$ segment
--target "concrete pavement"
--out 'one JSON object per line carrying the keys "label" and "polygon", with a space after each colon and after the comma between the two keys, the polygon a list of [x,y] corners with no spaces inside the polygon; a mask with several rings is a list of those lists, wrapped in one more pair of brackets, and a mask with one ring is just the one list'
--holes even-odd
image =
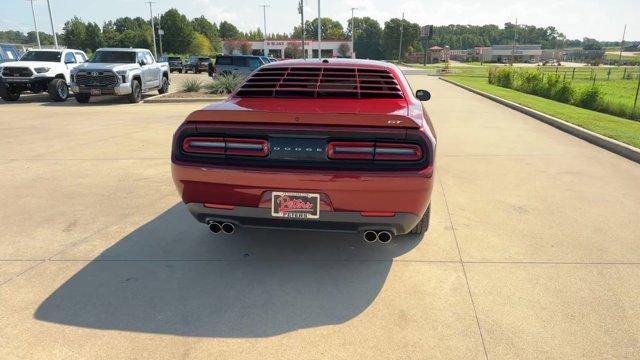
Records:
{"label": "concrete pavement", "polygon": [[638,358],[640,354],[640,166],[433,77],[408,76],[414,89],[425,88],[434,94],[427,106],[439,134],[437,186],[434,193],[431,229],[424,238],[405,237],[386,245],[369,245],[354,236],[318,233],[242,230],[230,237],[213,237],[187,214],[172,186],[168,162],[172,131],[197,104],[99,104],[0,103],[0,134],[0,204],[0,358],[341,358],[517,359],[528,358]]}

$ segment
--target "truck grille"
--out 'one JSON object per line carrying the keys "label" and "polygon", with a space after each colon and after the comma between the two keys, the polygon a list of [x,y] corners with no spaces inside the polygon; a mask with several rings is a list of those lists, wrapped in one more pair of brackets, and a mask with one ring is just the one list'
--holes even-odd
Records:
{"label": "truck grille", "polygon": [[30,77],[34,74],[33,73],[29,68],[23,67],[4,67],[2,72],[2,76],[5,77],[19,77],[26,78]]}
{"label": "truck grille", "polygon": [[77,85],[81,86],[100,87],[114,87],[118,82],[118,78],[114,73],[108,72],[100,72],[94,71],[92,72],[78,72],[75,77],[75,81]]}

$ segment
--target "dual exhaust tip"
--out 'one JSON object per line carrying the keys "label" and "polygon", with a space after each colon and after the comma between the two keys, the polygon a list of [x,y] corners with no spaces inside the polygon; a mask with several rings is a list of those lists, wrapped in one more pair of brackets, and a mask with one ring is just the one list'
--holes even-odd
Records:
{"label": "dual exhaust tip", "polygon": [[208,224],[209,229],[212,233],[217,234],[222,233],[228,235],[233,234],[235,231],[235,225],[231,223],[226,222],[222,223],[219,222],[209,221]]}
{"label": "dual exhaust tip", "polygon": [[376,241],[380,241],[382,243],[387,243],[391,241],[393,237],[393,235],[388,231],[380,231],[368,230],[363,233],[363,239],[367,242],[372,243]]}

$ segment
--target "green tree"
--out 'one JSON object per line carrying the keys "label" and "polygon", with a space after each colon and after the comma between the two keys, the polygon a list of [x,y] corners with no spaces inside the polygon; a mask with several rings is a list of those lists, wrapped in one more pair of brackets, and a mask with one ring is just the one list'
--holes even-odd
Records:
{"label": "green tree", "polygon": [[[53,35],[40,31],[39,30],[39,34],[41,45],[52,45],[54,44],[54,40]],[[36,33],[35,31],[29,31],[26,35],[26,43],[33,44],[37,44],[37,40]]]}
{"label": "green tree", "polygon": [[187,17],[176,10],[172,8],[163,14],[162,19],[162,24],[164,32],[163,39],[163,47],[165,52],[170,53],[187,53],[194,38],[195,33],[193,28]]}
{"label": "green tree", "polygon": [[239,39],[241,34],[239,30],[232,24],[226,21],[222,21],[219,26],[219,34],[221,39],[224,40],[234,40]]}
{"label": "green tree", "polygon": [[396,18],[393,18],[385,22],[383,33],[382,42],[383,54],[386,59],[397,59],[400,42],[400,34],[401,24],[403,29],[402,44],[402,51],[401,58],[405,58],[405,55],[409,52],[408,50],[418,51],[422,48],[420,44],[420,25]]}
{"label": "green tree", "polygon": [[85,50],[86,38],[86,34],[87,26],[81,19],[75,16],[73,18],[65,22],[63,28],[63,34],[62,38],[65,44],[68,48],[79,49]]}
{"label": "green tree", "polygon": [[208,21],[204,16],[200,16],[191,20],[191,24],[194,30],[199,33],[205,36],[208,40],[214,52],[219,53],[221,48],[221,44],[218,27],[214,24]]}
{"label": "green tree", "polygon": [[[347,39],[346,35],[340,22],[324,16],[321,23],[322,39],[331,40],[343,40]],[[317,32],[318,22],[317,18],[310,21],[305,21],[305,35],[306,39],[317,39]],[[300,26],[296,26],[293,31],[292,38],[297,39],[301,39],[301,30]]]}
{"label": "green tree", "polygon": [[213,49],[209,40],[205,35],[196,32],[193,36],[193,38],[189,47],[189,53],[199,55],[212,55]]}
{"label": "green tree", "polygon": [[383,32],[379,23],[375,20],[369,17],[364,17],[360,18],[354,18],[355,30],[352,30],[352,26],[351,19],[349,19],[346,34],[350,38],[353,31],[355,33],[354,50],[358,58],[379,59],[383,59],[382,50],[382,45],[381,41]]}
{"label": "green tree", "polygon": [[104,47],[104,40],[102,32],[100,27],[94,22],[91,22],[86,24],[85,40],[84,47],[85,50],[89,50],[92,52],[99,48]]}

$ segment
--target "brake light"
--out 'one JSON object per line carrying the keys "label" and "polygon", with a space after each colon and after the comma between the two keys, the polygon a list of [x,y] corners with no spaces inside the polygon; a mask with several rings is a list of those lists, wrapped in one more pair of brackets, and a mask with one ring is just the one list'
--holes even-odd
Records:
{"label": "brake light", "polygon": [[421,159],[423,154],[422,149],[419,145],[415,144],[391,143],[365,142],[332,142],[328,144],[327,153],[328,159],[349,160],[385,160],[408,161],[416,161]]}
{"label": "brake light", "polygon": [[268,155],[269,151],[269,146],[267,140],[257,139],[231,138],[213,137],[188,137],[183,140],[183,151],[189,153],[212,154],[221,154],[247,156],[251,156],[264,157]]}

